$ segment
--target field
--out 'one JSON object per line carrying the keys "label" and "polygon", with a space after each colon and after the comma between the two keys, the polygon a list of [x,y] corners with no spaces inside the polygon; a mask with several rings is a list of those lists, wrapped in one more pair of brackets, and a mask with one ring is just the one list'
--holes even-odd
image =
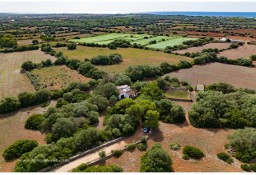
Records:
{"label": "field", "polygon": [[81,43],[89,43],[104,44],[108,44],[115,40],[120,39],[124,39],[129,41],[133,41],[143,39],[144,37],[148,37],[151,35],[135,34],[125,34],[117,33],[114,33],[110,34],[101,35],[90,37],[78,39],[73,39],[69,41]]}
{"label": "field", "polygon": [[[114,33],[110,34],[100,35],[96,36],[78,39],[73,39],[69,41],[80,43],[94,43],[102,45],[107,44],[108,44],[114,41],[114,40],[121,39],[130,41],[133,44],[138,44],[149,47],[150,48],[159,49],[163,50],[164,49],[168,46],[172,46],[179,45],[183,44],[184,41],[192,40],[196,40],[198,38],[184,38],[177,36],[167,37],[169,36],[155,36],[144,34],[127,34],[118,33]],[[155,41],[158,43],[154,44],[149,44],[150,41]]]}
{"label": "field", "polygon": [[230,44],[231,43],[211,43],[198,47],[192,47],[187,49],[175,51],[172,52],[176,53],[183,54],[187,52],[191,53],[200,52],[204,49],[214,48],[221,49],[225,49],[229,48]]}
{"label": "field", "polygon": [[53,67],[48,67],[40,69],[36,69],[31,72],[38,77],[40,84],[40,88],[47,88],[51,90],[56,90],[64,88],[69,84],[72,82],[87,82],[91,79],[83,76],[76,71],[72,70],[65,66],[51,66]]}
{"label": "field", "polygon": [[171,98],[185,100],[190,100],[189,96],[189,92],[188,91],[180,90],[170,90],[172,89],[168,90],[169,91],[165,92],[165,96],[168,98]]}
{"label": "field", "polygon": [[[24,129],[25,122],[30,115],[35,114],[42,113],[46,111],[46,108],[38,107],[40,106],[34,106],[36,107],[31,107],[24,109],[23,109],[16,113],[12,113],[4,115],[0,115],[0,156],[3,152],[5,148],[17,140],[24,139],[30,139],[38,141],[41,144],[45,144],[44,137],[45,139],[45,134],[40,133],[39,131],[35,131],[29,130]],[[0,172],[12,172],[15,165],[16,161],[6,162],[4,160],[2,156],[1,156],[0,167]],[[52,101],[50,106],[52,106],[56,103]]]}
{"label": "field", "polygon": [[196,65],[189,69],[185,69],[175,72],[168,74],[171,77],[176,77],[182,80],[188,81],[193,87],[195,87],[197,83],[204,84],[211,84],[217,82],[223,82],[231,84],[237,87],[243,88],[256,89],[256,82],[255,80],[256,68],[251,68],[233,65],[224,64],[218,63],[209,63],[211,64],[201,65]]}
{"label": "field", "polygon": [[219,56],[224,56],[228,58],[229,59],[247,58],[248,58],[252,55],[256,54],[256,47],[255,45],[251,45],[245,44],[244,46],[240,46],[240,47],[236,49],[228,50],[225,51],[220,53]]}
{"label": "field", "polygon": [[22,92],[26,91],[30,92],[35,90],[35,89],[26,75],[20,73],[20,69],[23,62],[30,60],[30,61],[39,63],[40,61],[48,59],[55,60],[55,57],[51,57],[50,55],[47,55],[42,52],[38,50],[34,51],[18,52],[14,53],[0,54],[0,62],[1,60],[0,68],[0,99],[2,99],[7,96],[15,96]]}
{"label": "field", "polygon": [[197,38],[185,38],[180,37],[176,38],[165,41],[150,45],[146,46],[150,48],[164,50],[167,46],[171,46],[172,47],[176,45],[182,45],[184,41],[195,40],[197,40]]}
{"label": "field", "polygon": [[98,48],[94,47],[94,48],[82,46],[78,46],[76,50],[67,50],[67,48],[59,48],[55,50],[57,51],[61,51],[66,56],[70,59],[74,59],[85,60],[83,59],[88,58],[90,59],[95,56],[100,55],[107,55],[115,53],[120,53],[123,57],[123,62],[117,65],[105,66],[96,66],[100,69],[106,71],[110,73],[115,73],[122,72],[130,66],[137,65],[158,65],[163,62],[167,62],[171,64],[177,64],[180,60],[184,60],[191,61],[192,59],[187,57],[164,53],[155,51],[138,49],[132,48],[120,48],[116,50],[111,50],[107,48]]}
{"label": "field", "polygon": [[[240,162],[234,159],[234,163],[230,165],[217,158],[217,153],[224,151],[224,144],[227,143],[227,136],[231,134],[235,130],[229,129],[205,129],[195,128],[191,126],[188,122],[180,125],[168,124],[160,122],[159,130],[154,132],[149,136],[148,145],[149,149],[154,143],[160,142],[162,146],[169,154],[172,158],[173,164],[172,166],[175,172],[241,172],[240,166]],[[115,164],[122,167],[125,172],[140,172],[140,157],[146,152],[141,152],[136,149],[135,151],[131,152],[126,151],[121,157],[117,158],[111,158],[106,160],[105,164],[108,165]],[[199,161],[195,160],[182,160],[182,148],[187,145],[195,146],[201,149],[206,155],[206,157]],[[176,142],[181,145],[181,149],[176,151],[170,150],[168,147],[171,142]],[[191,102],[177,102],[181,105],[186,109],[190,108],[192,104]]]}
{"label": "field", "polygon": [[[34,39],[29,39],[25,40],[20,40],[16,41],[18,42],[18,45],[31,45],[33,40]],[[36,39],[40,42],[42,41],[40,39]]]}

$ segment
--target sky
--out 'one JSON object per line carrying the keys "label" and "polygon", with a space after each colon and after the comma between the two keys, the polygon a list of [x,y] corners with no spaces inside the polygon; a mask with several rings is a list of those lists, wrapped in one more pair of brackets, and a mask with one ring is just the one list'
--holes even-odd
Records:
{"label": "sky", "polygon": [[135,13],[148,12],[171,11],[190,11],[201,12],[205,11],[210,12],[256,12],[256,0],[243,0],[245,1],[237,0],[0,0],[0,13],[95,13],[99,14],[108,13]]}

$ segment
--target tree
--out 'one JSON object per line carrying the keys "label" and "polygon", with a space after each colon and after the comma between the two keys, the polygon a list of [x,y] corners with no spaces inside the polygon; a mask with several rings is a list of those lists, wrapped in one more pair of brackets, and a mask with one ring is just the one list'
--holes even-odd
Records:
{"label": "tree", "polygon": [[77,47],[75,43],[72,43],[67,45],[69,51],[70,50],[75,50]]}
{"label": "tree", "polygon": [[150,128],[157,128],[159,124],[158,123],[159,113],[156,111],[148,110],[146,113],[145,117],[144,126]]}
{"label": "tree", "polygon": [[2,36],[0,36],[0,47],[3,47],[12,48],[16,46],[17,46],[17,41],[14,36],[13,36],[9,34],[5,34]]}
{"label": "tree", "polygon": [[22,94],[21,92],[18,96],[19,102],[21,103],[21,107],[23,107],[23,108],[31,106],[35,104],[35,93],[34,93],[23,92]]}
{"label": "tree", "polygon": [[239,129],[235,131],[232,135],[228,136],[229,144],[232,147],[236,150],[235,155],[235,157],[241,161],[246,163],[251,161],[252,159],[256,158],[256,149],[255,145],[256,141],[256,129],[254,128],[247,128],[243,129]]}
{"label": "tree", "polygon": [[0,101],[0,114],[2,114],[12,112],[17,110],[20,109],[21,104],[19,103],[21,102],[17,101],[19,100],[13,97],[6,97],[6,98]]}
{"label": "tree", "polygon": [[34,114],[28,118],[25,123],[25,128],[27,129],[36,130],[40,130],[40,125],[44,120],[44,116],[41,114]]}
{"label": "tree", "polygon": [[92,104],[96,105],[98,108],[100,113],[101,112],[102,112],[106,110],[109,103],[108,99],[99,95],[92,95],[87,101]]}
{"label": "tree", "polygon": [[130,85],[131,84],[131,80],[130,77],[124,74],[116,74],[115,77],[115,84],[118,85]]}
{"label": "tree", "polygon": [[3,155],[4,159],[7,161],[13,160],[20,157],[22,154],[28,152],[32,150],[36,147],[38,146],[38,142],[37,142],[33,140],[19,140],[17,141],[4,150]]}
{"label": "tree", "polygon": [[118,96],[119,93],[116,86],[114,85],[116,84],[110,83],[105,83],[107,84],[99,85],[98,86],[95,90],[96,91],[95,93],[107,98],[108,100],[111,96],[115,95],[113,96]]}
{"label": "tree", "polygon": [[34,69],[35,67],[36,69],[36,65],[30,61],[27,61],[23,63],[21,67],[23,69],[27,71],[30,71]]}
{"label": "tree", "polygon": [[152,100],[158,100],[162,99],[163,93],[163,91],[158,87],[156,82],[152,82],[154,83],[150,83],[143,87],[140,92],[141,94],[142,97],[143,95],[143,99]]}
{"label": "tree", "polygon": [[141,157],[141,159],[140,164],[141,162],[140,171],[143,172],[171,172],[172,170],[171,163],[172,165],[171,159],[167,152],[161,147],[160,143],[157,143]]}
{"label": "tree", "polygon": [[32,44],[37,45],[39,44],[39,41],[37,40],[32,40]]}

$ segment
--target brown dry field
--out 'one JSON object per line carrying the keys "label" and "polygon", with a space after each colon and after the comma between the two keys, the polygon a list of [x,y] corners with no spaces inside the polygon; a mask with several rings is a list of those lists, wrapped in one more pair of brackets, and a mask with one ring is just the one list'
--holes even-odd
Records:
{"label": "brown dry field", "polygon": [[[188,122],[188,118],[184,124],[180,125],[169,124],[160,122],[159,130],[155,131],[149,136],[148,145],[149,148],[156,143],[160,142],[162,146],[169,154],[172,158],[172,166],[175,172],[241,172],[240,166],[240,162],[238,160],[234,160],[234,163],[230,165],[221,160],[217,158],[217,153],[225,151],[224,144],[228,142],[226,137],[235,131],[231,129],[201,129],[192,127]],[[126,151],[121,157],[117,158],[112,157],[105,162],[106,166],[107,165],[115,164],[123,168],[124,172],[140,172],[140,157],[146,152],[141,152],[136,149],[134,152],[130,152]],[[203,151],[206,155],[206,157],[198,161],[193,159],[187,160],[182,160],[182,148],[187,145],[191,145],[197,147]],[[176,142],[181,145],[181,149],[177,151],[171,150],[168,147],[171,142]],[[186,111],[191,107],[192,103],[190,102],[178,102],[179,105],[183,106]],[[138,131],[135,135],[139,133]],[[141,133],[143,132],[141,129]]]}
{"label": "brown dry field", "polygon": [[256,89],[256,83],[255,78],[256,72],[256,68],[252,68],[240,66],[232,65],[217,63],[209,63],[211,64],[201,65],[196,65],[189,69],[185,69],[181,70],[168,74],[171,77],[176,77],[182,80],[188,81],[191,85],[195,87],[197,83],[206,84],[211,84],[217,82],[225,82],[233,85],[236,87],[254,89]]}
{"label": "brown dry field", "polygon": [[227,50],[217,55],[222,56],[229,58],[228,59],[248,58],[252,55],[256,54],[256,46],[254,45],[250,45],[246,44],[243,46],[238,47],[240,48],[235,49]]}
{"label": "brown dry field", "polygon": [[[28,39],[26,40],[19,40],[17,41],[18,45],[31,45],[33,40],[34,39]],[[40,42],[42,41],[40,39],[36,39]]]}
{"label": "brown dry field", "polygon": [[69,68],[65,66],[50,66],[52,67],[48,67],[40,69],[36,69],[32,71],[32,73],[39,76],[39,79],[42,87],[40,88],[47,88],[51,90],[58,90],[64,88],[72,82],[87,82],[91,80],[92,79],[83,76],[76,71]]}
{"label": "brown dry field", "polygon": [[188,37],[190,37],[191,34],[192,35],[201,36],[216,37],[224,37],[224,34],[223,33],[211,32],[202,32],[190,31],[185,32],[189,35]]}
{"label": "brown dry field", "polygon": [[200,52],[204,49],[208,49],[210,48],[214,49],[215,48],[220,49],[224,49],[229,48],[230,44],[231,43],[210,43],[205,45],[197,47],[192,47],[187,49],[175,51],[173,52],[176,53],[183,54],[187,52],[191,53]]}
{"label": "brown dry field", "polygon": [[[45,144],[44,137],[45,139],[45,134],[40,133],[39,131],[35,131],[29,130],[24,129],[25,122],[30,115],[40,113],[44,113],[47,109],[49,107],[43,108],[39,106],[36,106],[32,107],[26,108],[14,113],[4,114],[6,115],[0,115],[0,156],[3,152],[6,147],[18,140],[23,139],[30,139],[38,141],[41,144]],[[7,161],[6,163],[1,155],[0,165],[0,172],[12,172],[15,166],[16,162],[16,160],[8,162]],[[50,105],[50,106],[54,106],[56,102],[52,101]]]}
{"label": "brown dry field", "polygon": [[255,36],[256,32],[256,29],[240,29],[238,30],[230,30],[229,32],[239,33],[243,34],[247,33],[250,34],[254,34]]}
{"label": "brown dry field", "polygon": [[48,59],[55,60],[55,57],[45,54],[39,50],[34,50],[36,51],[17,52],[11,53],[5,53],[7,54],[0,53],[0,62],[1,60],[0,69],[0,99],[3,99],[4,97],[11,96],[15,96],[22,92],[26,92],[24,91],[30,92],[35,90],[34,86],[33,86],[28,78],[25,74],[20,73],[21,66],[25,61],[29,61],[29,60],[35,63],[38,63],[44,60]]}

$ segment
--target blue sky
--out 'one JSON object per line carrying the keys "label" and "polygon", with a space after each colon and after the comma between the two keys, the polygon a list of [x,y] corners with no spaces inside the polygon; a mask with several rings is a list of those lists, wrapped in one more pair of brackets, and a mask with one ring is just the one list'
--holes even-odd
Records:
{"label": "blue sky", "polygon": [[256,1],[247,0],[246,2],[237,0],[229,1],[227,0],[224,2],[220,0],[180,0],[179,1],[171,0],[118,0],[57,0],[0,0],[0,13],[53,13],[130,13],[139,12],[172,11],[197,11],[230,12],[256,12]]}

